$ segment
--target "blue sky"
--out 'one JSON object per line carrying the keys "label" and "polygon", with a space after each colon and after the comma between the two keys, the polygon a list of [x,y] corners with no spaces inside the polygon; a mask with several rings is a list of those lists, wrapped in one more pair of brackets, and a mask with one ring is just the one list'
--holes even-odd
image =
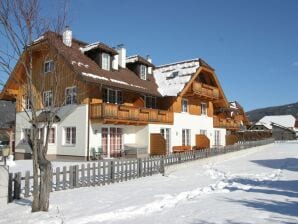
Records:
{"label": "blue sky", "polygon": [[[297,102],[298,66],[298,1],[292,0],[214,0],[205,1],[197,0],[149,0],[145,1],[139,0],[111,0],[107,1],[95,0],[74,0],[70,2],[69,19],[69,24],[73,32],[74,37],[88,42],[101,41],[113,46],[122,43],[126,46],[128,55],[139,54],[145,56],[149,54],[156,65],[158,65],[193,58],[200,57],[207,61],[215,69],[228,100],[237,100],[247,110],[268,106]],[[46,5],[42,5],[47,9]]]}

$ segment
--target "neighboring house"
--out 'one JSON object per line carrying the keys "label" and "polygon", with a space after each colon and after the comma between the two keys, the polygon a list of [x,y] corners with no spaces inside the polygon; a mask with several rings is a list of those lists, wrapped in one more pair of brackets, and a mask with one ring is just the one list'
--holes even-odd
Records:
{"label": "neighboring house", "polygon": [[283,126],[275,123],[271,123],[272,129],[272,137],[276,140],[280,141],[291,140],[295,140],[296,138],[296,132],[294,130]]}
{"label": "neighboring house", "polygon": [[270,116],[265,116],[257,122],[250,127],[250,130],[272,130],[272,123],[278,124],[284,127],[289,128],[293,130],[294,128],[295,122],[296,120],[294,116],[290,115],[274,115]]}
{"label": "neighboring house", "polygon": [[294,116],[290,115],[273,115],[271,116],[265,116],[257,122],[250,127],[250,130],[259,131],[270,131],[272,132],[272,136],[277,140],[281,140],[283,138],[287,138],[292,139],[292,135],[296,132],[295,126],[296,124],[296,120]]}
{"label": "neighboring house", "polygon": [[[39,109],[38,119],[41,125],[52,111],[47,110],[52,106],[58,107],[53,126],[50,130],[48,152],[48,157],[52,159],[65,156],[80,159],[85,159],[89,157],[94,149],[100,149],[106,158],[122,156],[125,149],[134,147],[146,149],[148,153],[154,155],[157,146],[163,154],[171,153],[174,146],[200,146],[198,135],[206,135],[210,140],[210,146],[224,146],[226,135],[238,131],[241,125],[246,124],[246,118],[244,113],[234,116],[219,82],[213,69],[201,59],[188,60],[155,67],[150,58],[144,58],[137,55],[126,58],[126,49],[120,45],[116,50],[100,42],[89,44],[73,39],[71,31],[67,29],[62,36],[49,31],[33,43],[33,53],[34,59],[33,70],[34,93],[37,100],[35,107]],[[8,80],[0,96],[3,99],[16,99],[16,158],[24,158],[31,154],[25,139],[26,134],[30,134],[30,122],[26,114],[30,112],[30,104],[27,99],[24,91],[25,87],[24,74],[18,63],[15,70]],[[45,130],[40,128],[39,139],[44,138]],[[23,84],[15,83],[19,79],[23,79]],[[164,141],[165,145],[156,145],[155,143]],[[53,88],[59,89],[55,97]],[[58,77],[54,77],[54,73],[59,73]]]}

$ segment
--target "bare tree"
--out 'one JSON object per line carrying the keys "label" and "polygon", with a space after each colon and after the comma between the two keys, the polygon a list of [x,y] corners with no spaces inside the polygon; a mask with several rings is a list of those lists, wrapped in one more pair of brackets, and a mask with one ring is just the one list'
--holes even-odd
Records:
{"label": "bare tree", "polygon": [[[46,157],[48,148],[49,132],[55,116],[57,109],[51,109],[48,117],[44,122],[44,126],[46,130],[45,138],[44,142],[39,139],[38,135],[39,129],[38,113],[38,107],[37,105],[38,97],[35,92],[33,76],[34,54],[34,49],[37,37],[47,30],[51,29],[57,32],[61,32],[61,29],[65,27],[66,13],[67,4],[64,2],[56,16],[51,15],[51,19],[48,19],[44,16],[40,15],[41,10],[39,0],[0,0],[0,34],[4,40],[4,44],[1,43],[0,52],[0,65],[1,71],[9,75],[13,74],[15,66],[20,66],[25,75],[25,79],[14,77],[14,81],[20,85],[25,86],[25,93],[31,106],[30,113],[27,112],[28,117],[31,121],[31,134],[27,136],[28,143],[32,151],[33,165],[34,184],[32,208],[32,212],[41,211],[48,211],[52,177],[52,166],[50,161]],[[53,88],[57,88],[58,79],[56,83],[52,83]],[[0,84],[4,85],[4,80],[0,80]]]}

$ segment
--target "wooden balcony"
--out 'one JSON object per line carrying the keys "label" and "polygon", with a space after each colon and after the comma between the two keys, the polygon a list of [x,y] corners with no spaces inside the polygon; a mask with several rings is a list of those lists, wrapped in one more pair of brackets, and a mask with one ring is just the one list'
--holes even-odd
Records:
{"label": "wooden balcony", "polygon": [[216,128],[225,128],[229,130],[239,130],[240,128],[240,122],[230,119],[222,118],[220,118],[216,116],[214,116],[213,119],[213,126]]}
{"label": "wooden balcony", "polygon": [[191,94],[197,95],[201,97],[202,99],[209,100],[215,100],[219,99],[219,91],[217,87],[215,87],[202,83],[198,82],[194,82],[192,85],[192,90]]}
{"label": "wooden balcony", "polygon": [[173,113],[169,111],[160,110],[158,109],[140,108],[129,106],[112,104],[104,103],[98,104],[90,104],[90,117],[92,121],[96,121],[106,123],[120,124],[133,125],[145,125],[149,123],[156,123],[173,124]]}

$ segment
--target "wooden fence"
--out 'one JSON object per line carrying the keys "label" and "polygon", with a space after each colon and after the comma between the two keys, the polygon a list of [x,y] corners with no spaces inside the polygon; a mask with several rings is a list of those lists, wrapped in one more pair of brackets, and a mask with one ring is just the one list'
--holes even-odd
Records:
{"label": "wooden fence", "polygon": [[[164,176],[165,166],[167,166],[218,155],[241,150],[257,146],[273,143],[274,139],[266,139],[266,140],[246,142],[228,146],[207,149],[197,150],[181,153],[171,154],[164,156],[157,156],[140,159],[122,159],[102,160],[95,162],[90,162],[79,165],[77,165],[58,167],[52,171],[52,191],[58,191],[82,187],[99,186],[127,181],[134,179],[153,175],[161,172]],[[29,171],[26,171],[23,177],[21,172],[9,174],[8,193],[8,202],[11,202],[15,199],[19,199],[22,197],[31,197],[33,190],[33,177]]]}

